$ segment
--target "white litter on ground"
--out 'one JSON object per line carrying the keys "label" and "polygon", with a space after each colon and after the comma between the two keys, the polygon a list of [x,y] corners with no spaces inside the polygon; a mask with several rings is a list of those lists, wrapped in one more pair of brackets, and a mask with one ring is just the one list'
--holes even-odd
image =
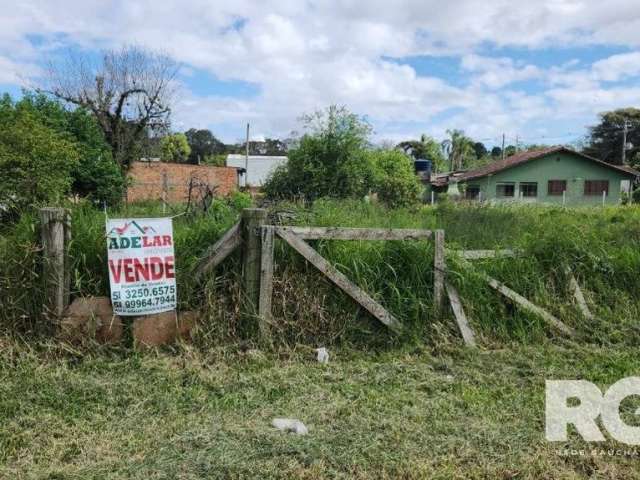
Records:
{"label": "white litter on ground", "polygon": [[292,432],[298,435],[304,435],[308,434],[308,430],[306,426],[300,421],[296,419],[280,418],[276,418],[272,420],[272,424],[276,429],[287,432]]}
{"label": "white litter on ground", "polygon": [[323,347],[315,349],[317,353],[317,360],[319,363],[326,364],[329,362],[329,353],[325,347]]}

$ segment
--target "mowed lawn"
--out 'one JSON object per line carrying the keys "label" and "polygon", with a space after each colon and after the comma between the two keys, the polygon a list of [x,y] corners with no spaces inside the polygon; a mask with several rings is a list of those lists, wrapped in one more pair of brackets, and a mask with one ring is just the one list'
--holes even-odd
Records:
{"label": "mowed lawn", "polygon": [[[457,347],[438,351],[420,349],[374,353],[350,350],[332,350],[329,365],[316,364],[311,350],[267,355],[255,350],[231,352],[227,349],[206,355],[187,349],[174,353],[133,353],[129,351],[104,351],[82,357],[57,358],[4,343],[0,368],[0,479],[123,479],[280,478],[640,478],[639,456],[563,455],[561,449],[595,448],[582,442],[575,433],[567,444],[549,444],[544,438],[544,379],[588,379],[603,388],[626,376],[638,374],[640,363],[637,351],[554,346],[518,347],[495,351],[474,351]],[[282,433],[271,427],[273,417],[293,417],[302,420],[311,430],[307,437]],[[631,449],[610,440],[597,448]]]}

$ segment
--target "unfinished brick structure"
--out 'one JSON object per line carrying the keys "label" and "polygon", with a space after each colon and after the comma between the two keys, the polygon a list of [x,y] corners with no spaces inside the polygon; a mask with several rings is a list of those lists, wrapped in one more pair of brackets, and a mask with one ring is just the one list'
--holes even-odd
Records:
{"label": "unfinished brick structure", "polygon": [[197,183],[205,183],[215,189],[216,196],[225,196],[237,189],[238,182],[237,169],[233,167],[218,167],[202,165],[156,162],[133,162],[129,168],[128,175],[130,184],[127,190],[127,201],[132,202],[144,200],[161,200],[164,193],[167,203],[183,203],[187,201],[189,193],[189,187],[193,179]]}

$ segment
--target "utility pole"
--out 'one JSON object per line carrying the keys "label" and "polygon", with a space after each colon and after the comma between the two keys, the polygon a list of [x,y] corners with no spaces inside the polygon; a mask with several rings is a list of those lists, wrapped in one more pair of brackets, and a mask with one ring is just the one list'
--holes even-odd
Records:
{"label": "utility pole", "polygon": [[624,122],[623,134],[622,155],[622,164],[625,165],[626,163],[627,140],[628,128],[631,126],[629,121],[625,119]]}
{"label": "utility pole", "polygon": [[519,149],[519,135],[516,135],[515,142],[516,153],[518,153]]}
{"label": "utility pole", "polygon": [[503,132],[502,139],[502,148],[501,152],[502,160],[506,159],[505,158],[505,135]]}
{"label": "utility pole", "polygon": [[250,129],[250,125],[251,124],[247,123],[246,134],[246,140],[245,161],[245,187],[248,186],[248,171],[249,151],[249,145]]}

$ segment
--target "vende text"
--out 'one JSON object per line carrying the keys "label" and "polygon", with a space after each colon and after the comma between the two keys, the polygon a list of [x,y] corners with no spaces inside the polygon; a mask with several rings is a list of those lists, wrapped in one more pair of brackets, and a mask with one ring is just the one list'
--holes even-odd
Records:
{"label": "vende text", "polygon": [[167,256],[165,257],[148,257],[143,259],[133,258],[118,259],[117,262],[109,259],[109,267],[112,274],[113,281],[116,283],[132,283],[145,280],[150,281],[155,281],[165,279],[175,278],[174,256]]}

